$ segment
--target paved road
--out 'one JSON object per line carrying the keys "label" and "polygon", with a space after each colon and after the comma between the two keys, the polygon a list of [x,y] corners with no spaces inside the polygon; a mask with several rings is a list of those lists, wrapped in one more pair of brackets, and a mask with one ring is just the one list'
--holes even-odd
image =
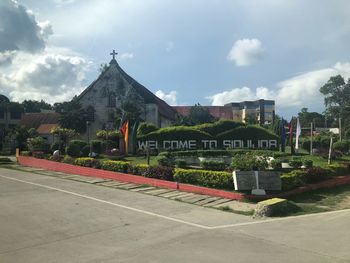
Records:
{"label": "paved road", "polygon": [[120,190],[31,173],[0,168],[0,262],[142,262],[290,262],[350,262],[350,210],[286,219],[256,220],[244,216],[129,191]]}

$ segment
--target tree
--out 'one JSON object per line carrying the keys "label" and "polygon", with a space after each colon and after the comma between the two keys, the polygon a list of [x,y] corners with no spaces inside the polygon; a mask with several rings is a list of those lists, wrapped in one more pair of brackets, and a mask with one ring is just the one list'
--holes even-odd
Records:
{"label": "tree", "polygon": [[325,115],[315,112],[308,112],[308,109],[306,108],[302,108],[298,115],[301,127],[310,127],[310,123],[313,123],[313,126],[316,127],[324,127],[325,125],[326,120],[325,119]]}
{"label": "tree", "polygon": [[202,106],[198,103],[191,107],[189,114],[187,118],[190,124],[192,125],[196,125],[206,123],[210,123],[215,121],[215,119],[210,113],[208,108],[203,106]]}
{"label": "tree", "polygon": [[342,75],[338,75],[330,78],[325,85],[320,88],[320,92],[325,96],[324,101],[326,108],[326,116],[332,119],[337,120],[341,119],[344,124],[345,131],[350,130],[350,78],[346,83]]}
{"label": "tree", "polygon": [[76,96],[70,101],[68,102],[59,103],[55,103],[54,106],[54,110],[59,113],[61,114],[59,121],[60,126],[63,128],[72,129],[79,133],[84,133],[86,130],[86,122],[88,119],[88,112],[84,109],[83,109]]}
{"label": "tree", "polygon": [[39,101],[31,100],[25,100],[22,102],[22,106],[24,107],[25,112],[30,113],[41,112],[41,110],[52,110],[52,105],[48,103],[47,103],[43,100]]}

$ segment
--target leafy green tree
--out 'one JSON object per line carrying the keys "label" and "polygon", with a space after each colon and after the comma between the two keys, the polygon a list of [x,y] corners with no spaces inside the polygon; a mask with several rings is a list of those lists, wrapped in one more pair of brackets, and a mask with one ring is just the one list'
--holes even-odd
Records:
{"label": "leafy green tree", "polygon": [[84,133],[86,130],[86,122],[88,119],[88,112],[84,109],[83,109],[76,96],[70,101],[68,102],[59,103],[55,103],[54,106],[54,110],[59,113],[61,114],[59,121],[60,126],[63,128],[72,129],[79,133]]}
{"label": "leafy green tree", "polygon": [[52,105],[48,103],[47,103],[43,100],[39,101],[31,100],[25,100],[22,102],[22,106],[24,107],[25,112],[30,113],[41,112],[41,110],[52,110]]}
{"label": "leafy green tree", "polygon": [[208,108],[204,106],[202,106],[198,103],[191,107],[188,117],[187,116],[188,122],[192,125],[196,125],[206,123],[210,123],[215,121],[215,119],[210,113]]}
{"label": "leafy green tree", "polygon": [[313,123],[314,127],[324,127],[326,122],[325,117],[325,115],[315,112],[308,112],[308,109],[306,108],[302,108],[298,115],[301,127],[310,127],[310,123]]}
{"label": "leafy green tree", "polygon": [[326,108],[326,114],[328,117],[337,121],[340,117],[344,125],[345,134],[349,134],[350,126],[350,78],[346,83],[344,79],[341,75],[337,75],[330,78],[325,85],[320,88],[320,92],[325,96],[324,101]]}

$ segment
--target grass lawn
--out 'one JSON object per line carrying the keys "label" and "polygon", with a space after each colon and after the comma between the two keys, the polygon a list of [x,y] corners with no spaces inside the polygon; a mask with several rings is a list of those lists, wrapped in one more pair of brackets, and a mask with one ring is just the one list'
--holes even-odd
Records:
{"label": "grass lawn", "polygon": [[297,204],[302,210],[295,214],[298,214],[314,213],[328,211],[338,210],[350,208],[350,185],[345,185],[337,187],[328,189],[321,189],[312,191],[298,195],[299,196],[290,197],[289,200]]}

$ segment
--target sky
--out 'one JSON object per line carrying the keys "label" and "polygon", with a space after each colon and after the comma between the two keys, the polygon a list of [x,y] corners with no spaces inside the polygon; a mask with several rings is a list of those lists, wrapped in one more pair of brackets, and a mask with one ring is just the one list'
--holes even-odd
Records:
{"label": "sky", "polygon": [[347,80],[350,76],[350,1],[346,0],[195,0],[26,0],[0,0],[0,92],[16,102],[27,99],[44,100],[50,103],[68,101],[75,95],[79,95],[99,74],[99,66],[111,60],[110,52],[114,49],[119,53],[116,58],[119,64],[128,74],[171,105],[222,105],[231,102],[260,99],[274,99],[276,104],[276,113],[286,118],[296,115],[304,106],[311,111],[324,112],[324,97],[318,90],[332,76],[340,74]]}

